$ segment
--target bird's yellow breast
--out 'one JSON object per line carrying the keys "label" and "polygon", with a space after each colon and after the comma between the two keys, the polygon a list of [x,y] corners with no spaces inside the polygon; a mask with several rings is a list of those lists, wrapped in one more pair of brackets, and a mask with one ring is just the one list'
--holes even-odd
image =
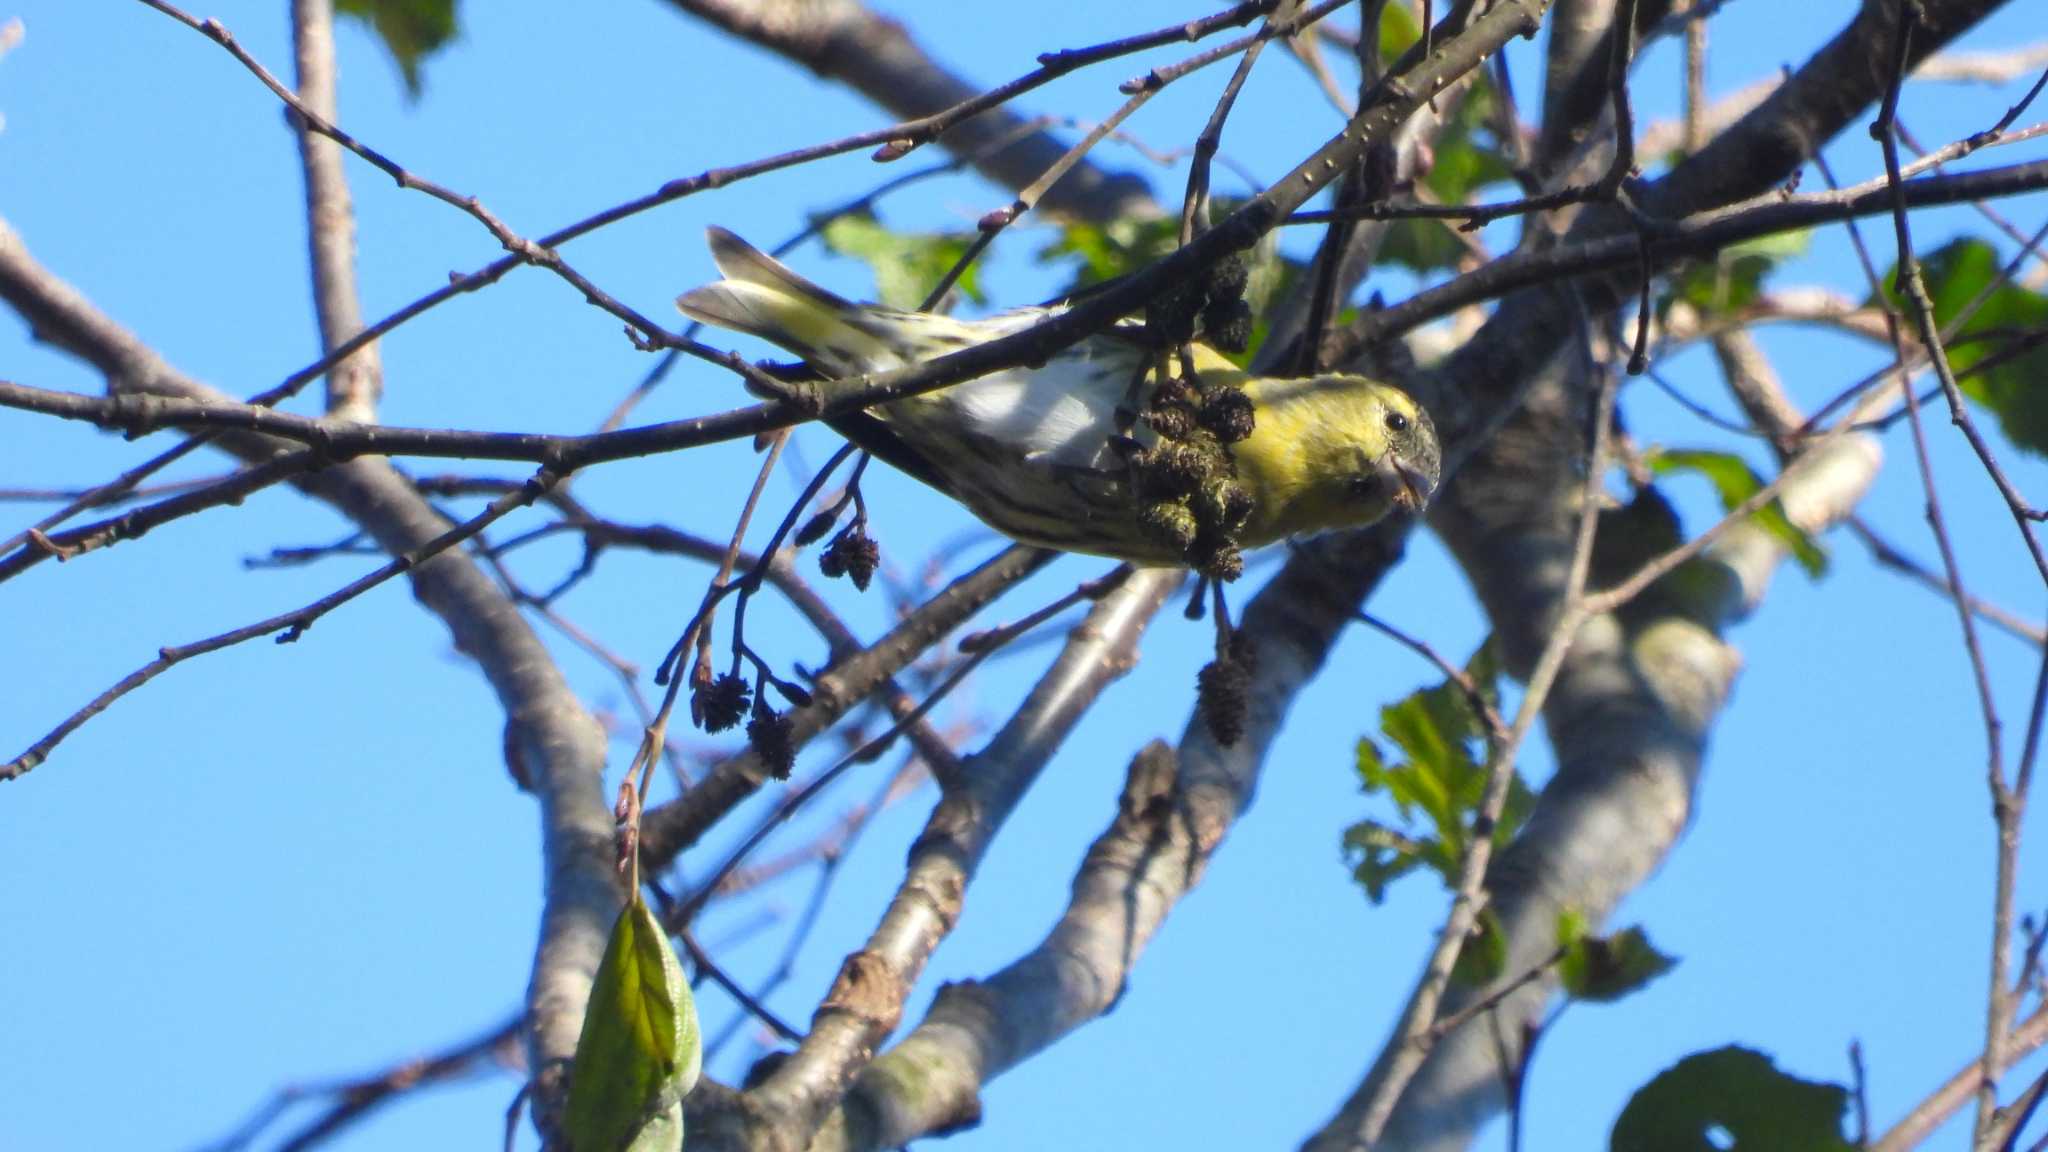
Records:
{"label": "bird's yellow breast", "polygon": [[1381,386],[1360,378],[1322,378],[1311,380],[1253,379],[1245,387],[1254,404],[1255,420],[1252,436],[1232,447],[1240,483],[1253,498],[1254,512],[1240,536],[1245,547],[1255,547],[1293,536],[1368,523],[1386,514],[1387,500],[1357,495],[1350,483],[1361,459],[1375,459],[1388,448],[1373,391]]}

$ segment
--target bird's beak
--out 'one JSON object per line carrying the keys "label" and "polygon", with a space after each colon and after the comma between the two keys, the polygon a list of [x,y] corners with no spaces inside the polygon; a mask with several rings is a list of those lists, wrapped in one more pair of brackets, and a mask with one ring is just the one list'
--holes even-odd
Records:
{"label": "bird's beak", "polygon": [[1395,473],[1399,483],[1399,489],[1394,497],[1394,504],[1412,513],[1421,513],[1433,492],[1434,483],[1427,474],[1407,463],[1398,459],[1393,462]]}

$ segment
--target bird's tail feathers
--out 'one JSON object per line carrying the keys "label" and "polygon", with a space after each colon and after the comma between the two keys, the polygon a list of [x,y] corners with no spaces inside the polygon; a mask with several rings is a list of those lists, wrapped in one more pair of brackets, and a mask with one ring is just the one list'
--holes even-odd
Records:
{"label": "bird's tail feathers", "polygon": [[809,281],[724,228],[713,227],[707,230],[713,260],[726,279],[688,291],[676,299],[677,309],[694,320],[763,338],[834,374],[864,371],[878,359],[893,360],[889,347],[858,323],[861,307]]}

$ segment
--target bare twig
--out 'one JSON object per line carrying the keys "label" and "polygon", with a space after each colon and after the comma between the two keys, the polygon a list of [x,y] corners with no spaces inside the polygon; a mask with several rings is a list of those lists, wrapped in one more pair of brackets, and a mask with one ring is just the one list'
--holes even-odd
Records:
{"label": "bare twig", "polygon": [[[362,328],[360,301],[355,284],[355,221],[339,148],[313,125],[313,118],[330,125],[336,117],[332,0],[292,0],[293,41],[298,85],[296,106],[304,112],[294,117],[305,181],[306,211],[316,313],[326,350],[355,336]],[[382,367],[376,344],[371,343],[342,360],[328,376],[327,411],[331,418],[372,423],[382,388]]]}
{"label": "bare twig", "polygon": [[290,1108],[309,1100],[324,1098],[332,1100],[319,1116],[297,1129],[277,1146],[277,1152],[307,1152],[412,1092],[459,1078],[488,1063],[508,1064],[516,1060],[516,1044],[524,1016],[518,1013],[492,1028],[430,1055],[404,1061],[384,1070],[357,1079],[282,1087],[234,1132],[207,1146],[201,1152],[242,1152]]}
{"label": "bare twig", "polygon": [[[1940,504],[1919,411],[1902,370],[1900,383],[1925,497],[1926,512],[1956,609],[1982,712],[1987,744],[1987,777],[1992,800],[1998,849],[1985,1041],[1975,1129],[1977,1142],[1984,1142],[1993,1125],[1997,1103],[1995,1071],[2003,1067],[2014,1001],[2008,985],[2020,820],[2026,799],[2013,793],[2004,775],[2000,720],[1966,590]],[[1880,141],[1892,194],[1898,265],[1895,286],[1908,302],[1919,334],[1949,400],[1952,416],[2007,499],[2044,580],[2048,582],[2048,565],[2016,494],[1963,411],[1960,394],[1913,248],[1894,126],[1911,43],[1920,15],[1912,3],[1901,4],[1889,86],[1871,134]],[[1904,361],[1904,343],[1899,339],[1899,360]]]}
{"label": "bare twig", "polygon": [[1526,685],[1526,690],[1506,738],[1490,758],[1487,785],[1459,871],[1451,909],[1425,967],[1425,977],[1399,1025],[1387,1070],[1358,1114],[1357,1142],[1367,1148],[1377,1142],[1398,1100],[1440,1034],[1432,1030],[1457,957],[1475,929],[1483,902],[1482,888],[1493,845],[1493,832],[1506,802],[1519,748],[1529,733],[1580,625],[1590,616],[1585,595],[1608,455],[1616,383],[1611,372],[1601,372],[1594,408],[1593,438],[1588,453],[1587,477],[1573,551],[1563,593],[1564,608]]}
{"label": "bare twig", "polygon": [[510,512],[532,503],[560,479],[544,469],[517,491],[505,494],[479,515],[412,550],[396,555],[390,562],[326,596],[298,608],[191,643],[161,648],[156,658],[108,688],[12,760],[0,766],[0,781],[13,780],[40,765],[52,750],[71,733],[125,695],[181,662],[275,632],[280,643],[296,642],[321,616],[392,578],[407,573],[429,559],[471,537]]}

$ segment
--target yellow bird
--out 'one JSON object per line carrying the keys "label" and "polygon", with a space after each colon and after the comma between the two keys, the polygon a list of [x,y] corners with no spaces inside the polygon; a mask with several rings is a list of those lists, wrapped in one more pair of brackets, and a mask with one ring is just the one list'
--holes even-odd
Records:
{"label": "yellow bird", "polygon": [[[1295,380],[1250,376],[1206,344],[1192,345],[1195,384],[1170,380],[1163,391],[1153,370],[1161,355],[1128,320],[1056,353],[1042,365],[1004,369],[922,395],[881,404],[832,425],[863,448],[959,501],[990,526],[1019,542],[1158,566],[1193,564],[1221,531],[1233,545],[1250,549],[1294,536],[1372,524],[1397,507],[1419,513],[1439,481],[1439,448],[1429,415],[1403,391],[1361,376],[1333,374]],[[804,279],[727,230],[712,228],[708,242],[723,280],[692,290],[675,302],[685,315],[708,324],[760,337],[791,352],[831,379],[891,370],[1017,332],[1065,305],[1019,309],[973,321],[850,302]]]}

